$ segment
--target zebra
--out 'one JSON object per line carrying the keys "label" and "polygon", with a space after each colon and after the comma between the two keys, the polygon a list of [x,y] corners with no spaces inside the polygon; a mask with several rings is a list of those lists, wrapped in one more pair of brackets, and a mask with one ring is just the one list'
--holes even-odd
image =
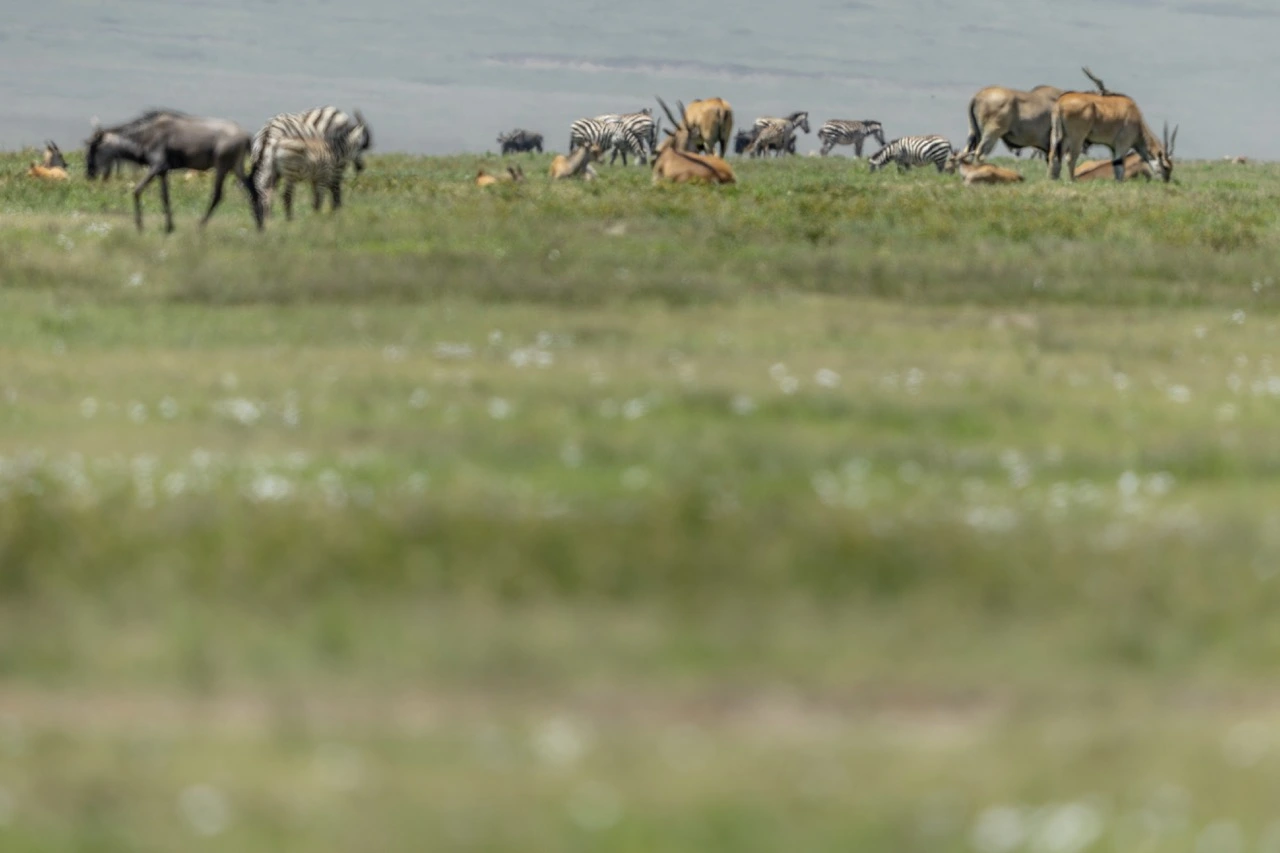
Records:
{"label": "zebra", "polygon": [[873,120],[862,121],[833,119],[826,122],[818,131],[818,136],[822,143],[820,154],[825,157],[837,145],[854,145],[856,157],[861,158],[864,141],[867,137],[874,137],[882,147],[886,144],[881,123]]}
{"label": "zebra", "polygon": [[283,123],[278,128],[283,132],[268,141],[251,161],[251,176],[261,195],[264,216],[269,210],[272,193],[279,181],[284,180],[286,217],[291,219],[292,184],[302,181],[311,182],[315,196],[315,207],[319,209],[322,189],[329,189],[335,211],[341,204],[341,183],[346,165],[358,156],[367,137],[360,115],[356,113],[357,125],[333,124],[325,134],[308,125]]}
{"label": "zebra", "polygon": [[890,142],[869,158],[870,171],[874,172],[892,160],[898,164],[900,170],[906,169],[912,166],[922,166],[930,163],[934,164],[939,172],[943,171],[947,161],[953,153],[950,142],[944,137],[936,135],[908,136]]}
{"label": "zebra", "polygon": [[764,117],[757,118],[753,127],[755,137],[744,151],[749,156],[759,156],[766,150],[774,150],[776,157],[789,152],[794,154],[795,146],[795,132],[797,128],[803,130],[806,134],[810,132],[807,111],[798,111],[791,114],[786,118]]}
{"label": "zebra", "polygon": [[[652,117],[652,108],[645,108],[638,112],[625,114],[607,114],[596,116],[594,120],[617,125],[626,129],[622,132],[615,132],[615,144],[610,160],[611,165],[620,154],[626,166],[626,153],[633,153],[643,166],[647,161],[646,152],[650,154],[655,150],[657,142],[657,127]],[[633,144],[637,139],[642,143],[637,151]]]}
{"label": "zebra", "polygon": [[282,113],[272,118],[255,134],[251,149],[252,177],[261,192],[268,187],[271,171],[270,155],[271,143],[283,137],[299,137],[311,135],[327,137],[334,133],[345,133],[350,137],[344,147],[350,154],[342,164],[344,169],[347,162],[351,162],[358,174],[364,170],[363,154],[373,146],[371,130],[358,110],[351,116],[332,106],[324,106],[297,113]]}
{"label": "zebra", "polygon": [[571,153],[583,145],[599,145],[602,151],[613,149],[615,153],[622,152],[625,165],[625,154],[629,152],[640,158],[642,163],[646,163],[644,141],[624,123],[600,120],[593,118],[581,118],[571,123],[569,149]]}
{"label": "zebra", "polygon": [[[274,143],[271,161],[271,187],[284,182],[283,196],[286,219],[291,220],[294,185],[300,182],[312,183],[314,208],[318,213],[322,206],[323,191],[328,189],[332,199],[332,209],[336,211],[341,205],[341,181],[348,152],[342,150],[343,139],[341,135],[326,138],[315,135],[281,137]],[[270,203],[270,194],[263,194],[263,207],[266,211]]]}

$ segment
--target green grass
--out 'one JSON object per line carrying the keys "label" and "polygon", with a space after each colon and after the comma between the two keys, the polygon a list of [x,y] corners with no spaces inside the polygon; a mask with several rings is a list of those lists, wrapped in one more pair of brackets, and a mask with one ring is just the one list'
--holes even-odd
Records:
{"label": "green grass", "polygon": [[1277,165],[1180,164],[1173,184],[1050,184],[1037,162],[1021,187],[970,188],[934,172],[875,173],[845,158],[739,163],[736,187],[651,187],[646,169],[603,168],[595,184],[549,184],[543,158],[523,159],[529,182],[480,192],[470,178],[499,158],[375,156],[338,214],[278,216],[258,235],[237,188],[201,232],[208,182],[174,180],[176,235],[163,237],[157,193],[144,197],[147,232],[135,234],[126,182],[48,185],[23,177],[29,153],[0,156],[0,849],[17,851],[226,849],[231,850],[1252,850],[1280,839],[1269,794],[1280,775],[1280,731],[1270,679],[1280,658],[1280,443]]}

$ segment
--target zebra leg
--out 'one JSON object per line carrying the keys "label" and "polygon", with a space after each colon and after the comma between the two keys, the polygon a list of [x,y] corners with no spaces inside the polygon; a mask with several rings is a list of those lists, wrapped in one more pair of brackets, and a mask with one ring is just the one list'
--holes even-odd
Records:
{"label": "zebra leg", "polygon": [[317,214],[321,211],[322,207],[323,196],[321,184],[317,181],[312,181],[313,209]]}
{"label": "zebra leg", "polygon": [[857,158],[862,158],[863,154],[863,149],[864,139],[858,138],[854,143],[855,150],[855,154]]}
{"label": "zebra leg", "polygon": [[332,211],[335,212],[341,207],[341,184],[340,180],[335,180],[330,186],[330,190],[332,202]]}
{"label": "zebra leg", "polygon": [[291,221],[292,217],[292,206],[294,185],[292,181],[286,181],[283,193],[283,200],[286,216],[286,220]]}

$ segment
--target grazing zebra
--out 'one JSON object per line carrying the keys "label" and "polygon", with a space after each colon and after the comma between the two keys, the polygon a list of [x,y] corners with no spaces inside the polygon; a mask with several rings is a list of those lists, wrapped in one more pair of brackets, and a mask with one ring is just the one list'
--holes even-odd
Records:
{"label": "grazing zebra", "polygon": [[898,164],[900,170],[933,163],[940,173],[953,153],[951,145],[947,138],[937,135],[907,136],[890,142],[869,158],[870,170],[874,172],[892,160]]}
{"label": "grazing zebra", "polygon": [[[341,149],[342,137],[324,137],[310,135],[282,137],[274,143],[271,161],[271,188],[283,181],[283,196],[286,219],[292,220],[292,202],[295,183],[310,182],[313,190],[314,209],[318,212],[322,206],[323,191],[328,190],[332,198],[332,209],[336,211],[341,205],[341,181],[348,152]],[[269,208],[271,199],[269,191],[262,196],[264,212]]]}
{"label": "grazing zebra", "polygon": [[[614,148],[610,158],[611,165],[620,154],[626,166],[626,153],[632,153],[637,157],[642,165],[647,163],[646,151],[651,154],[656,147],[657,139],[657,127],[652,118],[652,108],[646,108],[638,112],[625,114],[607,114],[596,116],[593,120],[621,126],[622,131],[615,131]],[[633,143],[638,140],[641,143],[637,150]]]}
{"label": "grazing zebra", "polygon": [[747,146],[745,153],[749,156],[761,156],[765,150],[773,150],[776,157],[789,152],[794,154],[795,146],[795,131],[800,128],[806,134],[810,132],[807,111],[796,111],[786,118],[766,117],[757,118],[754,124],[755,139]]}
{"label": "grazing zebra", "polygon": [[630,152],[640,158],[642,163],[646,162],[644,141],[625,124],[591,118],[576,119],[571,125],[570,142],[570,154],[583,145],[598,145],[602,151],[614,150],[622,152],[625,165],[625,153]]}
{"label": "grazing zebra", "polygon": [[864,141],[867,137],[874,137],[882,147],[886,144],[881,123],[873,120],[862,121],[833,119],[826,122],[818,131],[818,136],[822,143],[820,154],[826,157],[836,145],[854,145],[856,157],[861,158]]}
{"label": "grazing zebra", "polygon": [[372,147],[371,130],[357,109],[352,117],[332,106],[323,106],[302,112],[279,114],[267,122],[254,137],[251,150],[252,174],[255,184],[262,191],[268,187],[271,171],[270,159],[272,143],[281,137],[328,136],[344,132],[348,137],[343,149],[351,152],[342,165],[344,169],[347,162],[352,162],[357,173],[364,170],[363,154]]}

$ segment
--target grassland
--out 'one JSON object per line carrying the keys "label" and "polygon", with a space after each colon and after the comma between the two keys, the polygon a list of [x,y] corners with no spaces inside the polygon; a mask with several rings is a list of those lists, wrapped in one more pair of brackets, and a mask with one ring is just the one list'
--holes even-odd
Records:
{"label": "grassland", "polygon": [[1031,164],[1025,186],[971,189],[936,173],[872,174],[845,158],[742,163],[736,188],[650,187],[645,169],[606,168],[596,184],[549,185],[532,157],[529,183],[481,193],[469,181],[485,158],[375,157],[337,217],[302,215],[255,234],[244,198],[233,189],[205,232],[195,227],[208,184],[174,181],[177,234],[163,237],[157,198],[147,196],[148,233],[134,233],[125,183],[38,185],[21,176],[25,154],[0,156],[0,849],[8,851],[779,850],[1280,850],[1273,793],[1280,778],[1280,700],[1271,681],[1280,657],[1280,364],[1277,359],[1280,166],[1180,165],[1174,184],[1054,186]]}

